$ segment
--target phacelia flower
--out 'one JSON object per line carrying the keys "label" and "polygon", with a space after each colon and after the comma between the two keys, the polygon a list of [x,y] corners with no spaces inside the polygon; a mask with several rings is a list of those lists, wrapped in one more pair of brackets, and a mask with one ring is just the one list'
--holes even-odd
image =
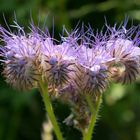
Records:
{"label": "phacelia flower", "polygon": [[78,58],[78,62],[77,66],[76,77],[75,82],[78,87],[78,89],[81,89],[80,93],[82,92],[91,94],[92,95],[98,95],[98,94],[103,92],[106,89],[108,81],[107,69],[106,64],[107,63],[113,60],[110,54],[106,52],[102,46],[98,46],[96,43],[97,46],[92,46],[92,44],[90,44],[90,48],[88,45],[83,45],[79,46],[79,47],[81,54]]}
{"label": "phacelia flower", "polygon": [[2,59],[1,60],[4,64],[4,69],[3,73],[7,83],[8,83],[12,86],[18,89],[24,90],[31,89],[35,87],[36,87],[36,82],[38,79],[38,74],[39,76],[38,69],[38,58],[39,54],[40,42],[37,38],[37,37],[32,34],[26,36],[22,29],[23,34],[20,33],[16,35],[12,33],[1,27],[0,26],[1,38],[1,39],[4,43],[4,47],[2,47],[0,48],[1,52],[1,55]]}
{"label": "phacelia flower", "polygon": [[[140,37],[137,33],[133,40],[132,37],[131,38],[134,29],[132,28],[128,30],[127,31],[124,27],[121,29],[117,30],[116,31],[114,27],[112,30],[113,30],[111,35],[110,36],[111,39],[108,40],[106,44],[106,48],[107,52],[110,52],[111,56],[116,60],[110,65],[109,70],[111,74],[111,79],[116,82],[119,82],[123,84],[130,83],[136,79],[140,71],[139,72],[140,64],[140,48],[137,46],[139,45],[138,38]],[[131,35],[129,35],[130,33],[131,30]]]}
{"label": "phacelia flower", "polygon": [[[48,92],[51,97],[57,97],[66,103],[70,104],[73,114],[64,121],[68,124],[74,123],[73,124],[82,131],[87,129],[90,122],[91,116],[91,112],[89,109],[88,101],[87,97],[90,97],[92,104],[96,106],[96,102],[98,101],[98,98],[106,89],[110,80],[124,84],[129,83],[135,80],[140,73],[140,50],[139,46],[140,42],[140,32],[138,28],[134,26],[127,30],[126,27],[126,23],[122,26],[116,29],[116,25],[112,28],[107,25],[107,29],[104,34],[103,31],[94,33],[90,26],[87,31],[84,31],[83,25],[81,31],[75,29],[72,33],[68,33],[64,27],[67,37],[61,36],[61,41],[56,42],[56,40],[50,36],[49,32],[45,33],[39,27],[35,28],[34,25],[31,25],[31,33],[25,35],[23,28],[19,27],[19,26],[16,22],[14,27],[18,29],[17,34],[12,33],[1,27],[0,28],[0,39],[3,44],[3,47],[0,47],[0,60],[3,64],[4,69],[3,73],[7,83],[9,83],[11,86],[21,90],[26,90],[38,87],[45,89],[48,88]],[[48,87],[42,87],[46,85]]]}
{"label": "phacelia flower", "polygon": [[76,50],[71,47],[71,44],[64,42],[62,44],[56,45],[53,42],[51,38],[47,38],[44,42],[43,44],[42,53],[42,64],[41,64],[43,68],[44,72],[44,77],[45,79],[49,84],[50,85],[55,88],[61,87],[65,84],[68,83],[73,76],[74,73],[75,61],[76,58],[74,54],[76,54]]}

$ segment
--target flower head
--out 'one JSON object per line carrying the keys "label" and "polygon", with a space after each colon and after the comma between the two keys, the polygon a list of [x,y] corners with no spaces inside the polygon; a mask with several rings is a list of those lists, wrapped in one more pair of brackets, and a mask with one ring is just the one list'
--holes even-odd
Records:
{"label": "flower head", "polygon": [[140,42],[138,41],[139,35],[137,32],[134,38],[133,32],[136,31],[137,27],[132,27],[129,29],[127,30],[123,25],[123,27],[117,30],[114,28],[110,28],[111,32],[110,39],[109,38],[106,44],[106,51],[109,52],[110,52],[111,56],[116,60],[109,66],[109,70],[111,73],[111,77],[113,81],[122,83],[123,84],[130,83],[135,80],[138,74],[139,74],[140,62],[140,49],[138,46]]}
{"label": "flower head", "polygon": [[4,42],[5,46],[3,47],[1,47],[1,54],[2,58],[1,61],[4,62],[4,69],[3,73],[6,79],[7,84],[8,83],[15,88],[24,90],[31,89],[36,86],[36,82],[38,79],[38,64],[39,62],[37,61],[39,54],[40,41],[37,38],[37,37],[32,34],[28,35],[28,36],[24,34],[20,34],[16,35],[7,31],[7,30],[1,27],[0,28],[1,36],[1,40]]}
{"label": "flower head", "polygon": [[88,43],[87,45],[85,41],[84,43],[79,46],[79,52],[81,52],[81,55],[78,57],[77,62],[77,68],[75,82],[79,90],[81,90],[80,93],[83,92],[88,94],[88,93],[92,95],[96,95],[105,91],[106,87],[107,87],[108,79],[106,63],[107,63],[113,60],[110,54],[108,53],[106,53],[105,48],[104,50],[103,46],[98,46],[98,44],[90,44],[90,48]]}
{"label": "flower head", "polygon": [[75,63],[76,57],[76,49],[73,48],[71,44],[71,43],[66,42],[62,42],[62,43],[58,45],[54,44],[53,40],[51,38],[47,38],[43,43],[42,52],[42,65],[44,71],[44,75],[45,81],[46,79],[49,84],[50,85],[54,87],[54,88],[61,87],[65,84],[68,83],[73,76],[74,74]]}

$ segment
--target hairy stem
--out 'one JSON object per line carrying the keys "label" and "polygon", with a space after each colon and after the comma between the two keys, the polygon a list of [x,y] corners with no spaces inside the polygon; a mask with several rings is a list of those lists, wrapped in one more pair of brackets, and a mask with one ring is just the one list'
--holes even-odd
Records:
{"label": "hairy stem", "polygon": [[91,117],[90,122],[88,127],[83,134],[83,140],[91,140],[92,139],[92,135],[94,130],[94,125],[95,127],[96,120],[98,116],[98,113],[100,106],[102,98],[102,95],[100,95],[97,99],[96,103],[94,105],[92,102],[90,97],[88,95],[86,98],[87,102],[91,112]]}
{"label": "hairy stem", "polygon": [[57,138],[57,140],[63,140],[62,133],[61,132],[55,116],[52,106],[51,102],[49,98],[48,91],[48,89],[47,84],[46,86],[42,80],[41,78],[39,82],[39,83],[42,97],[44,102],[45,108],[47,112],[49,118],[53,126],[53,128]]}

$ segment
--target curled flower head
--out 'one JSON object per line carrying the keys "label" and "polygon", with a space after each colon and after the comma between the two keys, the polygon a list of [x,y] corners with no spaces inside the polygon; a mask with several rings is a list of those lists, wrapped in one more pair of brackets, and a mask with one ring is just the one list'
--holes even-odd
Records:
{"label": "curled flower head", "polygon": [[23,35],[21,34],[16,35],[7,31],[7,30],[1,27],[0,28],[1,36],[1,40],[4,42],[5,46],[0,48],[1,50],[1,54],[2,58],[1,60],[4,64],[4,69],[3,73],[6,79],[6,82],[10,84],[12,86],[18,89],[24,90],[31,89],[35,87],[36,87],[36,81],[38,80],[38,76],[39,74],[37,70],[38,70],[38,64],[39,62],[37,61],[39,54],[40,41],[32,34],[31,34],[28,36],[26,36],[23,32]]}
{"label": "curled flower head", "polygon": [[[102,46],[92,46],[92,48],[89,48],[88,45],[81,45],[80,47],[79,45],[79,50],[81,53],[81,54],[78,58],[78,62],[77,66],[76,77],[75,82],[79,90],[82,90],[79,92],[83,92],[88,93],[92,95],[96,95],[103,92],[106,89],[108,81],[107,70],[106,63],[107,63],[113,60],[109,53],[106,53],[106,52]],[[90,45],[91,47],[91,44]]]}
{"label": "curled flower head", "polygon": [[54,45],[54,44],[51,38],[48,38],[44,41],[42,51],[42,65],[44,72],[44,77],[47,82],[55,88],[58,87],[62,87],[62,85],[68,83],[71,78],[73,77],[75,64],[75,58],[76,58],[74,54],[76,54],[76,50],[73,49],[69,43],[63,42],[63,43],[58,45]]}
{"label": "curled flower head", "polygon": [[[112,32],[111,39],[108,40],[106,44],[106,48],[107,52],[110,52],[111,56],[116,60],[109,66],[109,70],[111,74],[111,79],[116,82],[119,82],[123,84],[130,83],[135,80],[138,74],[139,74],[140,60],[140,49],[138,46],[139,44],[138,39],[139,37],[138,32],[136,35],[133,40],[132,37],[131,38],[133,32],[135,28],[134,29],[132,28],[128,30],[127,30],[123,27],[122,29],[118,30],[111,29],[116,33],[113,33]],[[131,36],[128,34],[130,34],[131,31]],[[114,34],[114,36],[112,35]]]}

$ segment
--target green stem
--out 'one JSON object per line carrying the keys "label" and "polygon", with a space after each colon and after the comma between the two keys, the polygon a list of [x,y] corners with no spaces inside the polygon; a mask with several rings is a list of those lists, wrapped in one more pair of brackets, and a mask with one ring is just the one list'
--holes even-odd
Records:
{"label": "green stem", "polygon": [[97,100],[94,106],[89,96],[86,97],[87,102],[89,107],[92,114],[91,115],[91,119],[89,125],[87,129],[83,134],[83,140],[91,140],[92,138],[92,134],[94,130],[94,128],[96,121],[97,117],[101,102],[102,98],[102,95],[100,95]]}
{"label": "green stem", "polygon": [[48,88],[47,85],[45,85],[43,81],[42,82],[42,78],[39,83],[42,93],[41,92],[42,96],[45,106],[46,110],[48,114],[49,118],[50,119],[54,129],[54,131],[58,140],[63,140],[63,138],[59,127],[54,113],[51,102],[49,98],[48,92]]}

